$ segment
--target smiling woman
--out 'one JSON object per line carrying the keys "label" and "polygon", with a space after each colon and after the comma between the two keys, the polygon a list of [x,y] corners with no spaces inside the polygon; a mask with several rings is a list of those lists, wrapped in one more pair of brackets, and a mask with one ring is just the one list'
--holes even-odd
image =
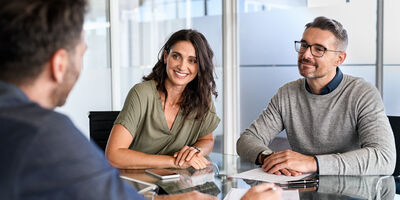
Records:
{"label": "smiling woman", "polygon": [[185,41],[179,41],[173,46],[169,53],[164,50],[164,62],[167,66],[167,75],[166,83],[169,85],[181,86],[183,88],[195,78],[197,74],[197,70],[198,66],[196,56],[196,52],[191,42]]}
{"label": "smiling woman", "polygon": [[210,163],[203,157],[212,151],[214,141],[212,133],[221,121],[216,114],[211,95],[217,96],[213,74],[214,66],[212,61],[213,53],[206,39],[201,33],[190,29],[177,31],[170,37],[159,53],[158,61],[149,75],[143,78],[143,82],[136,85],[129,92],[122,110],[114,124],[106,150],[106,155],[111,164],[119,168],[186,168],[191,166],[198,170],[204,168]]}

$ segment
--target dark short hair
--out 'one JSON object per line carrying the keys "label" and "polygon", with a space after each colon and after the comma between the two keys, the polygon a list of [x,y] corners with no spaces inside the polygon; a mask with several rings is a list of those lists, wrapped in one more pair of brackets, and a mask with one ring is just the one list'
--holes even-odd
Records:
{"label": "dark short hair", "polygon": [[213,52],[203,34],[195,30],[189,29],[185,29],[174,32],[161,49],[158,56],[158,61],[153,68],[151,73],[147,76],[143,77],[143,81],[154,80],[158,83],[157,88],[165,94],[165,98],[167,98],[168,94],[165,87],[165,79],[167,78],[166,65],[164,62],[163,56],[164,52],[169,53],[174,44],[180,41],[190,41],[195,48],[198,65],[198,71],[197,75],[186,87],[182,94],[182,101],[180,105],[185,117],[189,115],[191,111],[195,110],[197,111],[195,119],[201,119],[209,110],[211,106],[211,97],[212,93],[217,98],[216,85],[214,79],[214,75]]}
{"label": "dark short hair", "polygon": [[330,19],[326,17],[322,16],[315,18],[313,22],[308,23],[305,25],[306,29],[311,28],[318,28],[323,30],[327,30],[334,34],[337,39],[337,47],[341,49],[339,50],[345,51],[347,47],[348,41],[348,37],[346,29],[344,29],[341,23],[333,19]]}
{"label": "dark short hair", "polygon": [[78,43],[81,36],[85,14],[87,9],[87,0],[0,0],[0,80],[17,84],[23,84],[35,80],[42,71],[46,63],[58,49],[65,49],[71,52]]}

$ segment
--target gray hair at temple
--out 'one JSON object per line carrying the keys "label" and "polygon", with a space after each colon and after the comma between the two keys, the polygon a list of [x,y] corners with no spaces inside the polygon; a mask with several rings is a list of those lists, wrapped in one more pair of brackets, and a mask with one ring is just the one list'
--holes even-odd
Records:
{"label": "gray hair at temple", "polygon": [[306,29],[311,28],[318,28],[323,30],[327,30],[334,34],[337,39],[336,45],[339,51],[345,51],[347,47],[348,43],[348,37],[346,29],[344,29],[341,23],[333,19],[330,19],[326,17],[322,16],[315,18],[313,22],[308,23],[305,25]]}

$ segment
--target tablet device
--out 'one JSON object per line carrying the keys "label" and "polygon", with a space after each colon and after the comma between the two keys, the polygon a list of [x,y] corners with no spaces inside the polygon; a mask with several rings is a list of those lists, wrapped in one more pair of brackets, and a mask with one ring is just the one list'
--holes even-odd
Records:
{"label": "tablet device", "polygon": [[166,169],[146,169],[145,172],[152,175],[157,177],[161,179],[175,179],[180,177],[181,176],[177,173],[173,171]]}
{"label": "tablet device", "polygon": [[144,194],[146,192],[151,191],[155,191],[158,187],[157,185],[149,183],[135,179],[125,176],[120,176],[121,178],[127,182],[139,192],[137,193]]}

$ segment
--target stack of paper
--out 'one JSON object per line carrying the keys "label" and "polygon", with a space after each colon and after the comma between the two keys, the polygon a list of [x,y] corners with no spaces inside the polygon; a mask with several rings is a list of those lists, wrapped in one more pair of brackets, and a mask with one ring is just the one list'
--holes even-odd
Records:
{"label": "stack of paper", "polygon": [[262,168],[258,168],[251,170],[237,174],[236,174],[230,177],[252,180],[256,180],[265,182],[269,182],[283,184],[287,184],[289,180],[290,181],[293,181],[303,179],[309,176],[313,173],[306,173],[302,175],[298,176],[291,176],[279,175],[269,174],[265,172],[264,172]]}

